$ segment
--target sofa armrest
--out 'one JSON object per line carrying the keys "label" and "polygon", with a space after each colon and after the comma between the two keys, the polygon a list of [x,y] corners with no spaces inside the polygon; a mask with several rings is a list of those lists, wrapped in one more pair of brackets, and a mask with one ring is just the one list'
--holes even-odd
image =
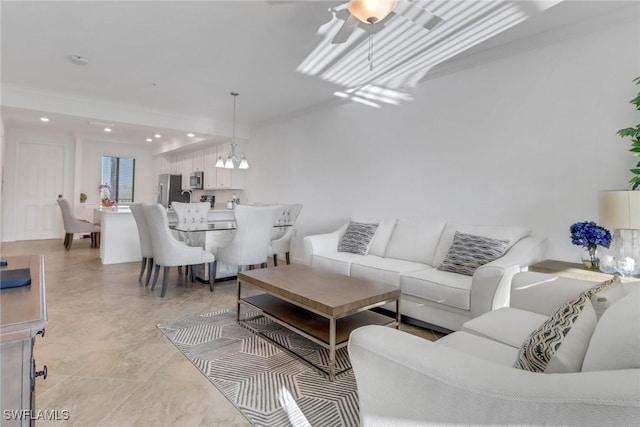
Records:
{"label": "sofa armrest", "polygon": [[349,224],[345,224],[336,231],[329,233],[305,236],[303,239],[304,251],[304,260],[307,265],[311,265],[313,256],[315,254],[325,252],[337,252],[337,250],[340,239],[345,232]]}
{"label": "sofa armrest", "polygon": [[513,276],[527,266],[543,259],[548,246],[548,241],[544,238],[530,236],[522,239],[515,244],[502,257],[480,267],[474,272],[471,290],[471,299],[470,306],[472,319],[488,311],[509,305],[511,283]]}
{"label": "sofa armrest", "polygon": [[350,337],[349,352],[357,384],[362,426],[425,425],[558,425],[571,426],[636,425],[640,420],[640,369],[560,374],[544,374],[527,372],[478,358],[454,349],[391,328],[376,326],[367,326],[355,330]]}

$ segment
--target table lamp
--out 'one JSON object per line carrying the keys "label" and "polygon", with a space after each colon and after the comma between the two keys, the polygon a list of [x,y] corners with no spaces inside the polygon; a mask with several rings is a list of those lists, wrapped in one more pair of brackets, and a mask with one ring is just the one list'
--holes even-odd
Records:
{"label": "table lamp", "polygon": [[640,277],[640,191],[618,190],[599,192],[599,224],[612,232],[612,241],[610,247],[600,258],[600,268],[602,272],[611,274],[618,273],[626,277]]}

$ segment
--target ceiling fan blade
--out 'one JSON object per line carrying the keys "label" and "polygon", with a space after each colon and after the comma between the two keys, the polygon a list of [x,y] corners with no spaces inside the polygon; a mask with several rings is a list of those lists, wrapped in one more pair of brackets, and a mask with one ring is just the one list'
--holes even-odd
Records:
{"label": "ceiling fan blade", "polygon": [[399,0],[394,10],[394,13],[401,15],[428,30],[431,30],[443,20],[439,17],[415,5],[407,0]]}
{"label": "ceiling fan blade", "polygon": [[355,28],[358,24],[359,20],[353,15],[349,15],[343,24],[334,37],[331,42],[333,44],[340,44],[346,42],[352,33]]}

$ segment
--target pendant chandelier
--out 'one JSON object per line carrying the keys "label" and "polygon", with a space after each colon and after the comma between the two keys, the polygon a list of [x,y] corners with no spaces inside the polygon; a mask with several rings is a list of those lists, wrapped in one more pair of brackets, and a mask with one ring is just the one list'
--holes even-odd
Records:
{"label": "pendant chandelier", "polygon": [[240,93],[234,92],[229,93],[234,97],[233,118],[233,135],[231,143],[231,149],[225,161],[220,155],[214,167],[221,168],[232,169],[235,167],[235,163],[239,163],[238,168],[241,169],[248,169],[249,165],[244,153],[241,153],[241,157],[236,155],[236,148],[237,146],[235,137],[236,119],[236,99],[239,94]]}

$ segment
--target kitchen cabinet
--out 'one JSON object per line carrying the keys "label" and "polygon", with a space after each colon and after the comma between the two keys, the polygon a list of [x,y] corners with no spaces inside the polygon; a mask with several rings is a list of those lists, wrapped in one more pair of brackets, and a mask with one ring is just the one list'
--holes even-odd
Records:
{"label": "kitchen cabinet", "polygon": [[198,149],[198,150],[191,152],[192,167],[191,171],[195,172],[198,171],[204,171],[205,164],[204,153],[204,149]]}
{"label": "kitchen cabinet", "polygon": [[218,157],[217,152],[217,146],[213,145],[205,148],[204,151],[204,169],[203,167],[204,175],[204,184],[203,188],[206,190],[212,190],[217,188],[217,169],[215,166]]}
{"label": "kitchen cabinet", "polygon": [[[217,189],[244,189],[245,174],[245,170],[238,169],[236,164],[235,169],[216,168]],[[223,160],[227,158],[231,148],[231,144],[228,143],[217,145],[218,156],[222,156]],[[236,154],[240,156],[240,151],[236,148]]]}
{"label": "kitchen cabinet", "polygon": [[182,175],[182,190],[186,190],[190,189],[190,176],[192,169],[192,156],[190,152],[184,152],[176,155],[176,174]]}

